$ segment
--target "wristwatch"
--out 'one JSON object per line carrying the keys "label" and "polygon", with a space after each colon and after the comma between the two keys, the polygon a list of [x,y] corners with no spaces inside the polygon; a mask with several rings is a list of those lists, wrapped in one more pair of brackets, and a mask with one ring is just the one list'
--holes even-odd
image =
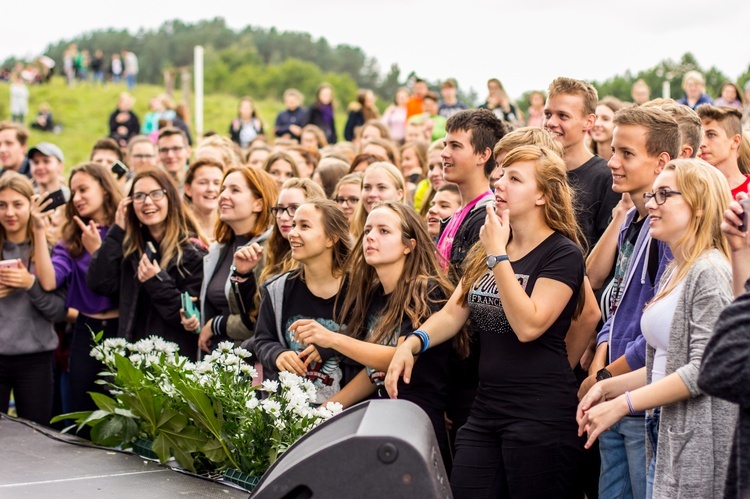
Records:
{"label": "wristwatch", "polygon": [[502,255],[488,255],[486,259],[486,264],[489,269],[493,269],[499,262],[510,260],[507,254]]}
{"label": "wristwatch", "polygon": [[597,372],[596,377],[596,381],[598,382],[607,379],[611,378],[612,376],[611,372],[609,372],[606,368],[602,368]]}
{"label": "wristwatch", "polygon": [[230,266],[230,276],[245,279],[250,277],[254,274],[252,270],[250,272],[246,273],[239,273],[235,265]]}

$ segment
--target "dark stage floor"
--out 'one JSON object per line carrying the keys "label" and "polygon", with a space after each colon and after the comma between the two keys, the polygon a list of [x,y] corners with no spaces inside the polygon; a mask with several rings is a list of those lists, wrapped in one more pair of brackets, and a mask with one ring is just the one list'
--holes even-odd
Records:
{"label": "dark stage floor", "polygon": [[[0,414],[0,498],[60,498],[64,499],[93,498],[136,498],[141,499],[187,497],[226,498],[247,498],[249,493],[224,484],[181,473],[134,455],[105,449],[84,447],[70,442],[81,440],[40,427],[38,432],[33,425]],[[54,437],[45,436],[42,431]]]}

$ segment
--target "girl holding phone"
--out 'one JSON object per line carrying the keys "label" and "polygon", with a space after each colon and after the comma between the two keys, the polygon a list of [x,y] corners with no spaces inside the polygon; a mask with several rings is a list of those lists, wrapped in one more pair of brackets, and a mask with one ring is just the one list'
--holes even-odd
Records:
{"label": "girl holding phone", "polygon": [[[183,329],[180,318],[180,294],[187,290],[193,297],[198,295],[203,275],[203,257],[205,253],[205,242],[199,238],[197,225],[189,212],[183,209],[179,192],[167,174],[160,170],[149,169],[136,173],[129,196],[120,201],[114,217],[114,224],[103,239],[101,246],[92,256],[87,275],[87,281],[92,291],[109,297],[119,297],[119,315],[118,336],[134,341],[150,335],[160,336],[179,345],[181,354],[193,359],[197,357],[196,337]],[[156,249],[156,254],[149,256],[147,250],[149,243]]]}
{"label": "girl holding phone", "polygon": [[[18,416],[34,421],[42,425],[48,425],[52,415],[53,387],[53,355],[58,343],[58,338],[53,328],[53,323],[65,320],[64,291],[44,292],[34,274],[36,267],[36,255],[49,251],[39,196],[35,196],[32,184],[26,177],[13,172],[5,172],[0,179],[0,244],[3,262],[0,266],[0,364],[0,412],[8,413],[11,390],[14,395]],[[37,214],[32,221],[32,210]]]}

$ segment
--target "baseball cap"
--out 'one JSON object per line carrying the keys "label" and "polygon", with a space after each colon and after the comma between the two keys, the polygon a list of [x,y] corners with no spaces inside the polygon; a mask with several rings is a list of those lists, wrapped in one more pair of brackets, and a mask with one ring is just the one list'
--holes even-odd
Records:
{"label": "baseball cap", "polygon": [[51,143],[46,142],[42,142],[37,145],[28,151],[28,157],[31,158],[34,152],[39,152],[45,156],[51,156],[57,158],[60,162],[64,162],[64,157],[61,149],[57,146]]}

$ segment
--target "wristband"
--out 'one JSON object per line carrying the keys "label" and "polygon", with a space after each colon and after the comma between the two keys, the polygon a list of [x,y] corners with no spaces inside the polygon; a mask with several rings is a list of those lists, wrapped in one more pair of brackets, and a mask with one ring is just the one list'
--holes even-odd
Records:
{"label": "wristband", "polygon": [[246,273],[242,273],[238,272],[236,267],[237,266],[233,265],[230,268],[230,276],[232,277],[243,278],[245,279],[251,277],[253,274],[253,270],[250,271]]}
{"label": "wristband", "polygon": [[631,415],[635,415],[637,413],[636,412],[633,405],[628,391],[624,391],[626,392],[624,393],[629,409]]}
{"label": "wristband", "polygon": [[429,347],[430,341],[428,334],[423,330],[419,329],[410,333],[406,336],[407,340],[410,336],[417,336],[421,343],[421,347],[418,354],[425,352]]}

